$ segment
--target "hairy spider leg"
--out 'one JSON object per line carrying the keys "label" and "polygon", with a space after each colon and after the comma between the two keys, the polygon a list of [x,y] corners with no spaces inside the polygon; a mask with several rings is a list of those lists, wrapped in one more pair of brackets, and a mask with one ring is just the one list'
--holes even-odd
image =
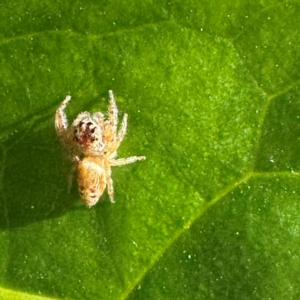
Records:
{"label": "hairy spider leg", "polygon": [[118,118],[118,110],[114,96],[112,90],[109,90],[110,105],[109,108],[109,123],[112,130],[114,137],[115,135],[117,130]]}
{"label": "hairy spider leg", "polygon": [[122,141],[123,140],[127,130],[127,123],[128,115],[126,114],[125,113],[122,122],[122,124],[120,129],[116,136],[115,135],[114,139],[109,146],[109,151],[112,153],[116,151],[119,147]]}
{"label": "hairy spider leg", "polygon": [[68,94],[59,107],[56,112],[55,123],[55,128],[59,136],[62,136],[63,134],[66,130],[68,126],[68,122],[67,117],[65,111],[64,111],[68,103],[71,99],[71,95],[70,97]]}
{"label": "hairy spider leg", "polygon": [[106,179],[107,187],[107,191],[109,196],[110,202],[115,203],[114,197],[114,193],[113,182],[111,175],[111,168],[109,164],[106,164],[105,169]]}
{"label": "hairy spider leg", "polygon": [[144,156],[132,156],[132,157],[116,159],[111,159],[110,161],[110,165],[113,166],[122,166],[124,165],[133,163],[137,161],[145,160],[147,158]]}

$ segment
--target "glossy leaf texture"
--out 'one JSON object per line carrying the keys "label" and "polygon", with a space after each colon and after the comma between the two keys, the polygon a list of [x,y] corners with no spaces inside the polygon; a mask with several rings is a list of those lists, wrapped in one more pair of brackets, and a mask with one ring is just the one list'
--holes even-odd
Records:
{"label": "glossy leaf texture", "polygon": [[[0,238],[0,295],[2,299],[101,299],[298,299],[300,295],[299,269],[300,243],[300,179],[300,109],[299,76],[300,62],[299,1],[186,1],[136,1],[17,1],[0,4]],[[109,88],[116,94],[120,120],[126,112],[129,116],[127,134],[118,152],[119,157],[145,155],[148,160],[113,169],[116,204],[110,204],[106,191],[96,206],[89,210],[81,204],[71,163],[58,141],[54,127],[54,114],[65,95],[70,94],[72,99],[66,110],[70,122],[82,111],[107,112]]]}

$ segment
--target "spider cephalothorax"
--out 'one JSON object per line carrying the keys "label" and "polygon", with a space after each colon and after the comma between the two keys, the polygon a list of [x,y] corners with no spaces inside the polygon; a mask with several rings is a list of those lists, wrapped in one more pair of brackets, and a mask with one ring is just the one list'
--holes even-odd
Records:
{"label": "spider cephalothorax", "polygon": [[118,111],[113,93],[110,89],[109,94],[110,102],[108,118],[106,121],[103,114],[99,112],[92,114],[86,112],[80,113],[70,127],[64,110],[71,97],[67,96],[56,111],[55,126],[57,133],[65,145],[70,151],[72,158],[77,164],[78,176],[77,180],[81,197],[88,207],[96,205],[107,185],[110,201],[114,203],[114,197],[113,182],[111,176],[111,166],[120,166],[146,159],[146,156],[135,156],[127,158],[115,159],[117,155],[117,150],[125,135],[127,127],[127,114],[124,114],[121,127],[119,131],[117,130],[118,118]]}
{"label": "spider cephalothorax", "polygon": [[95,115],[91,115],[87,112],[79,114],[75,120],[72,125],[73,135],[74,135],[73,140],[77,145],[79,151],[85,155],[90,156],[88,155],[96,156],[104,150],[105,146],[105,142],[103,139],[103,115],[99,113],[93,114]]}

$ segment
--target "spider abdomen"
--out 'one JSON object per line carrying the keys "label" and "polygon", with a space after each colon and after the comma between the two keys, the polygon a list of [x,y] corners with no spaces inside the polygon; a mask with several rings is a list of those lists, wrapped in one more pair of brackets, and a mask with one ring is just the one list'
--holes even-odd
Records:
{"label": "spider abdomen", "polygon": [[79,192],[82,199],[88,207],[95,205],[98,201],[106,187],[106,179],[105,172],[102,159],[98,157],[86,157],[82,160],[78,162],[78,179],[77,177]]}

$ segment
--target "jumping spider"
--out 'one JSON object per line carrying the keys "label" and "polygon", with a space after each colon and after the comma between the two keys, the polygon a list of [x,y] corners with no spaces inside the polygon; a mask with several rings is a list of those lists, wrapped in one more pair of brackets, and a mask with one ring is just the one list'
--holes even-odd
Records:
{"label": "jumping spider", "polygon": [[111,177],[111,166],[120,166],[146,159],[146,156],[135,156],[124,158],[116,159],[118,149],[126,133],[128,115],[124,114],[121,127],[119,131],[117,130],[118,118],[118,111],[113,93],[110,89],[109,94],[110,102],[108,116],[108,120],[105,119],[103,114],[99,112],[92,114],[85,112],[80,113],[69,127],[65,111],[66,106],[71,99],[71,96],[67,96],[56,111],[55,126],[58,135],[70,152],[73,161],[77,162],[78,177],[77,178],[80,196],[87,206],[90,207],[96,204],[107,186],[109,197],[111,202],[115,202],[114,198],[113,181]]}

